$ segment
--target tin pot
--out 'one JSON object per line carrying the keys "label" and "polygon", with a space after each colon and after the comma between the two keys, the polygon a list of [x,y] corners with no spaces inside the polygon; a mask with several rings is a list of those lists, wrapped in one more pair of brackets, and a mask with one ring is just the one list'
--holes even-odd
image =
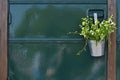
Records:
{"label": "tin pot", "polygon": [[89,40],[88,42],[91,55],[91,56],[95,57],[99,57],[104,55],[105,51],[105,40],[102,41],[96,44],[96,41],[94,40]]}

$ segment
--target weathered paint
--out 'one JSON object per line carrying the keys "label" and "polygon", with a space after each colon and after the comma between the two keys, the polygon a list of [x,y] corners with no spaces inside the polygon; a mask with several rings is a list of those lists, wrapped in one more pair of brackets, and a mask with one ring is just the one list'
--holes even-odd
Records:
{"label": "weathered paint", "polygon": [[[41,2],[37,3],[27,2],[21,0],[21,2],[19,1],[15,3],[15,1],[11,1],[10,8],[10,13],[11,18],[9,22],[11,23],[9,26],[9,57],[9,73],[8,78],[11,80],[100,80],[106,80],[106,55],[102,57],[96,58],[90,56],[88,48],[86,52],[81,53],[81,54],[82,55],[78,56],[76,54],[83,46],[84,41],[80,39],[84,39],[82,37],[78,38],[80,36],[71,36],[67,35],[68,32],[76,30],[79,28],[80,21],[81,17],[85,17],[87,15],[87,11],[90,9],[102,9],[106,12],[104,14],[106,18],[107,9],[106,2],[102,2],[104,0],[101,0],[101,4],[97,3],[90,3],[86,1],[86,3],[81,1],[82,2],[80,3],[70,3],[66,0],[60,2],[56,0],[58,2],[52,3],[48,1],[44,2],[46,3]],[[96,2],[98,1],[96,0],[92,0]],[[81,0],[76,0],[73,2],[77,1]]]}

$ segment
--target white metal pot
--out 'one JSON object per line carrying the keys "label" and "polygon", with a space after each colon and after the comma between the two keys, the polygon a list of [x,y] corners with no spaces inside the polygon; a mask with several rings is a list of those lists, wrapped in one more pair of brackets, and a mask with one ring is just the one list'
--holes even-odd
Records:
{"label": "white metal pot", "polygon": [[91,55],[91,56],[95,57],[99,57],[104,55],[105,51],[105,40],[102,41],[97,44],[96,45],[96,41],[94,40],[89,40],[88,42]]}

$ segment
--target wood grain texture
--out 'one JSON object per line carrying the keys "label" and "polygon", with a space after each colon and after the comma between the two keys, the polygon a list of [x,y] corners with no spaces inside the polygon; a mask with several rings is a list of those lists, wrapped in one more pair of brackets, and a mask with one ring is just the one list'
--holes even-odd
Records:
{"label": "wood grain texture", "polygon": [[7,24],[8,12],[7,8],[8,10],[8,1],[6,0],[0,0],[0,80],[7,80]]}
{"label": "wood grain texture", "polygon": [[[109,41],[110,39],[112,44],[109,46],[108,47],[108,52],[107,65],[107,80],[116,80],[116,31],[110,35],[109,39]],[[114,18],[113,19],[114,22],[116,22],[116,0],[108,0],[108,17],[112,15],[113,15]]]}

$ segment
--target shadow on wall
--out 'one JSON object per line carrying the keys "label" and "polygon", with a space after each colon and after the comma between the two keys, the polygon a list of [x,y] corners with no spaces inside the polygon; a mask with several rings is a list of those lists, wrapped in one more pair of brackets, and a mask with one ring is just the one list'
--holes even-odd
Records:
{"label": "shadow on wall", "polygon": [[50,6],[51,5],[47,6],[43,9],[38,7],[32,7],[28,9],[25,13],[25,16],[24,14],[23,19],[17,28],[15,32],[15,37],[38,37],[42,38],[40,37],[44,38],[48,37],[46,38],[52,37],[57,38],[55,37],[59,38],[61,37],[66,38],[67,36],[66,34],[71,31],[75,29],[75,30],[79,28],[80,18],[84,15],[83,11],[76,8],[66,7],[62,7]]}
{"label": "shadow on wall", "polygon": [[[56,72],[60,66],[62,61],[63,53],[65,52],[63,52],[65,47],[63,46],[57,48],[58,50],[58,52],[55,52],[53,49],[52,54],[51,52],[50,54],[51,50],[50,46],[38,45],[36,47],[33,45],[29,45],[30,44],[26,45],[16,45],[12,46],[11,44],[12,47],[10,52],[11,52],[10,61],[9,67],[10,65],[9,72],[9,80],[49,80],[53,79],[57,72]],[[54,44],[52,48],[54,48],[55,50]],[[16,48],[14,51],[12,48]]]}
{"label": "shadow on wall", "polygon": [[[15,45],[10,45],[11,47],[10,52],[9,63],[9,80],[82,80],[106,80],[105,77],[105,69],[104,64],[105,66],[104,59],[105,58],[95,59],[93,58],[88,55],[88,52],[86,53],[81,54],[81,56],[77,56],[74,54],[72,53],[77,53],[75,52],[79,50],[77,49],[76,49],[79,45],[78,46],[59,44],[50,44],[46,45],[42,44],[13,44]],[[89,69],[88,67],[89,65]]]}
{"label": "shadow on wall", "polygon": [[[23,43],[19,43],[17,44],[10,44],[9,55],[10,55],[9,60],[9,80],[105,80],[104,71],[101,71],[101,69],[104,70],[104,59],[102,58],[97,60],[93,60],[88,54],[84,53],[80,56],[76,56],[74,53],[78,53],[77,52],[81,44],[83,45],[83,43],[77,44],[41,44],[36,44],[32,43],[28,44],[29,43],[21,44]],[[32,7],[26,11],[22,21],[21,22],[17,27],[15,33],[15,37],[20,38],[65,38],[69,37],[66,34],[71,31],[75,29],[75,30],[79,28],[78,24],[80,23],[80,18],[84,15],[85,15],[82,10],[79,10],[79,8],[63,7],[57,7],[48,5],[44,9],[36,7]],[[100,71],[97,75],[96,71],[97,72]]]}

